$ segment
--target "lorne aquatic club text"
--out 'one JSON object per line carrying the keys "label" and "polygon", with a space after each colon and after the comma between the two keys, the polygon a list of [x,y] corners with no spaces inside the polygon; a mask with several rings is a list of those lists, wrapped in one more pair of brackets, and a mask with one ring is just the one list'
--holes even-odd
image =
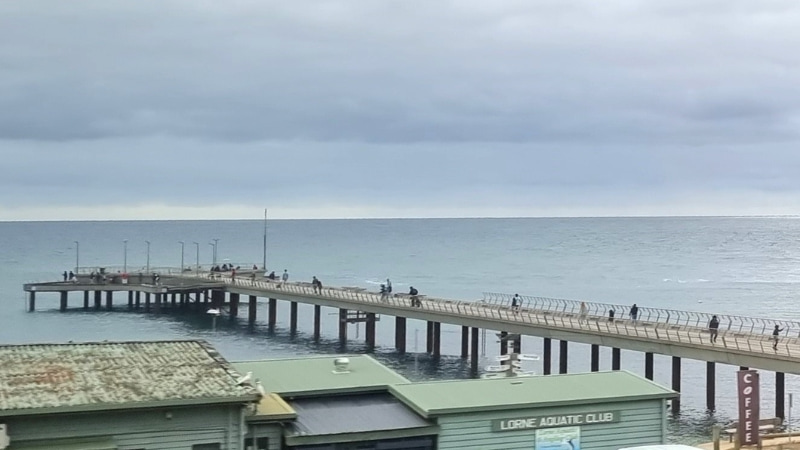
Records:
{"label": "lorne aquatic club text", "polygon": [[605,411],[605,412],[542,416],[521,418],[494,420],[492,424],[493,431],[510,431],[531,429],[546,428],[575,425],[587,425],[618,422],[620,419],[620,411]]}

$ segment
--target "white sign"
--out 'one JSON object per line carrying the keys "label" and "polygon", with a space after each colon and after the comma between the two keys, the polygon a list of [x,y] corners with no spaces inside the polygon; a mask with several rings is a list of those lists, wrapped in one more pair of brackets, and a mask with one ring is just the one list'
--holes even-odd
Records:
{"label": "white sign", "polygon": [[580,427],[564,427],[562,428],[552,428],[536,430],[535,441],[535,450],[580,450]]}

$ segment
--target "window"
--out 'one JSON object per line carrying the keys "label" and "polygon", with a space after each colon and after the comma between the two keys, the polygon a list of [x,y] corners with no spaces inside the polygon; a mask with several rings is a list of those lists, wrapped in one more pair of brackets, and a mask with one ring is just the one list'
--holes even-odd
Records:
{"label": "window", "polygon": [[255,447],[254,445],[253,438],[246,438],[244,442],[244,450],[268,450],[269,439],[266,437],[256,438]]}
{"label": "window", "polygon": [[192,450],[221,450],[221,444],[219,443],[207,443],[205,444],[196,444],[192,446]]}

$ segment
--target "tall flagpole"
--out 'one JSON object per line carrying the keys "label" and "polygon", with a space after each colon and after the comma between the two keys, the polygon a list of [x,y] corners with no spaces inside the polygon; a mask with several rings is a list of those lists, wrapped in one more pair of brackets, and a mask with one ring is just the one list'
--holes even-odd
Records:
{"label": "tall flagpole", "polygon": [[267,241],[267,210],[265,207],[264,216],[264,224],[263,247],[263,253],[262,270],[267,270],[266,263]]}

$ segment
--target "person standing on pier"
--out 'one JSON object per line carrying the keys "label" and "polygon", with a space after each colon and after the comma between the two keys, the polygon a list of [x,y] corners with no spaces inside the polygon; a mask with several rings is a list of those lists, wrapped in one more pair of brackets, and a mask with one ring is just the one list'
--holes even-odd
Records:
{"label": "person standing on pier", "polygon": [[777,347],[779,340],[779,333],[785,330],[778,327],[780,326],[776,324],[773,330],[772,337],[773,335],[773,349],[777,351]]}
{"label": "person standing on pier", "polygon": [[386,291],[389,296],[391,296],[392,292],[392,286],[391,282],[389,278],[387,278],[386,281]]}
{"label": "person standing on pier", "polygon": [[720,324],[718,317],[715,315],[713,315],[709,323],[710,342],[715,343],[717,340],[719,324]]}
{"label": "person standing on pier", "polygon": [[516,314],[518,313],[521,305],[522,300],[518,293],[517,292],[512,299],[511,308],[512,306],[512,311]]}
{"label": "person standing on pier", "polygon": [[629,315],[634,324],[637,322],[638,314],[639,310],[638,306],[634,303],[630,309]]}
{"label": "person standing on pier", "polygon": [[63,275],[63,281],[67,281],[68,279],[68,272],[66,271],[64,271],[62,275]]}
{"label": "person standing on pier", "polygon": [[579,323],[584,323],[584,322],[588,323],[588,310],[587,306],[585,302],[581,302],[580,306]]}

